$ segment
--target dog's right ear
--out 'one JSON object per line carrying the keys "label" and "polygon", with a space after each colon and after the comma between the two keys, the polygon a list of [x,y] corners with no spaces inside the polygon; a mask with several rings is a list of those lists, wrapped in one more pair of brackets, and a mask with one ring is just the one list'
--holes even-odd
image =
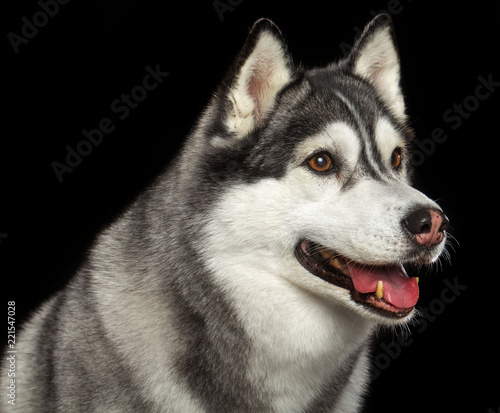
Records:
{"label": "dog's right ear", "polygon": [[390,16],[386,14],[380,14],[373,19],[367,26],[356,43],[347,59],[352,72],[370,82],[375,88],[395,116],[402,121],[406,120],[404,100],[400,84],[400,68],[399,57],[394,30]]}
{"label": "dog's right ear", "polygon": [[243,137],[256,128],[263,125],[273,107],[280,90],[292,80],[292,61],[289,55],[280,31],[274,23],[266,19],[260,19],[253,26],[242,49],[223,83],[223,90],[218,92],[219,98],[226,99],[226,105],[225,124],[229,131],[239,137]]}

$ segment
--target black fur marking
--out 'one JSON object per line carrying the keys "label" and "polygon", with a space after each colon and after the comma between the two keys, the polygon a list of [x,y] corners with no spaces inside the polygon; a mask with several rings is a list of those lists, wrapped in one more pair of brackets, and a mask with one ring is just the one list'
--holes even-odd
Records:
{"label": "black fur marking", "polygon": [[[200,202],[209,197],[204,195],[205,191],[210,192],[215,183],[207,181],[207,186],[200,184],[207,176],[198,180],[192,179],[178,185],[192,185],[174,194],[196,192],[197,196],[183,201],[183,212],[174,220],[165,220],[163,245],[151,246],[163,250],[173,249],[178,252],[174,255],[167,254],[159,272],[163,274],[162,288],[169,292],[172,308],[176,309],[175,319],[169,321],[175,324],[174,329],[179,338],[175,367],[177,379],[185,384],[195,398],[201,401],[205,412],[219,413],[223,410],[230,412],[255,412],[267,410],[268,402],[265,392],[250,382],[247,376],[249,355],[251,348],[251,340],[247,335],[235,311],[225,293],[212,279],[210,271],[200,257],[196,243],[201,237],[200,226],[192,223],[191,219],[212,206],[210,202]],[[146,196],[139,201],[144,203],[144,207],[159,202]],[[211,203],[216,201],[211,195]]]}
{"label": "black fur marking", "polygon": [[193,278],[184,280],[185,285],[179,287],[178,295],[179,305],[184,309],[181,320],[187,346],[176,367],[180,378],[185,381],[193,394],[201,400],[207,412],[220,413],[222,405],[226,411],[237,412],[266,411],[265,393],[259,392],[247,378],[248,360],[250,348],[250,341],[232,309],[226,301],[224,293],[209,281],[207,274],[200,273],[195,277],[197,286],[189,284]]}

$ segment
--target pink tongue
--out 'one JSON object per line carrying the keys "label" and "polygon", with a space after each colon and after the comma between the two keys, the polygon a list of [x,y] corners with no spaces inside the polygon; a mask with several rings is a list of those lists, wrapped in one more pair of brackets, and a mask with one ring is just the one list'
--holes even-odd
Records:
{"label": "pink tongue", "polygon": [[364,267],[359,264],[347,264],[356,290],[361,293],[372,293],[376,291],[377,285],[379,280],[383,281],[384,293],[384,299],[397,308],[410,308],[416,305],[419,295],[418,281],[414,278],[409,278],[402,266],[386,266]]}

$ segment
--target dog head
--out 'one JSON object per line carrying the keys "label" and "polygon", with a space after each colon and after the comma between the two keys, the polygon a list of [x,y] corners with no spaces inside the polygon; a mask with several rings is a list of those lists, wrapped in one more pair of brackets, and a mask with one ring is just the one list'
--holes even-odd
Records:
{"label": "dog head", "polygon": [[[400,80],[400,65],[392,24],[388,16],[380,15],[369,23],[348,57],[327,67],[308,70],[294,67],[280,32],[272,22],[265,20],[256,21],[241,52],[199,122],[190,146],[203,147],[204,156],[199,162],[197,181],[208,191],[220,194],[213,206],[204,246],[217,261],[210,264],[213,268],[226,268],[227,272],[242,271],[255,281],[276,277],[379,322],[394,323],[409,319],[419,296],[418,279],[408,277],[404,268],[405,263],[429,264],[436,261],[443,251],[446,239],[447,218],[437,204],[410,186],[412,130],[408,126]],[[195,152],[186,150],[187,156],[194,157]]]}

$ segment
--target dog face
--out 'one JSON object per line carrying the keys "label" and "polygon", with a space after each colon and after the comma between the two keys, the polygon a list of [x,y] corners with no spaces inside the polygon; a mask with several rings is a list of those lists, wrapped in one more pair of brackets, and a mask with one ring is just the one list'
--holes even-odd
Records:
{"label": "dog face", "polygon": [[309,70],[294,69],[278,30],[270,21],[262,20],[256,23],[242,51],[201,121],[197,132],[210,136],[206,158],[214,174],[205,181],[218,182],[223,193],[212,210],[214,218],[208,227],[211,256],[223,257],[213,268],[225,261],[226,267],[256,273],[255,282],[270,277],[277,277],[315,295],[350,308],[359,314],[383,323],[394,323],[409,320],[418,299],[418,279],[407,277],[403,264],[411,262],[426,264],[434,262],[444,249],[448,221],[438,205],[410,186],[410,153],[413,134],[406,124],[407,119],[399,81],[399,62],[392,26],[388,17],[382,15],[372,21],[357,42],[348,58],[325,68]]}

